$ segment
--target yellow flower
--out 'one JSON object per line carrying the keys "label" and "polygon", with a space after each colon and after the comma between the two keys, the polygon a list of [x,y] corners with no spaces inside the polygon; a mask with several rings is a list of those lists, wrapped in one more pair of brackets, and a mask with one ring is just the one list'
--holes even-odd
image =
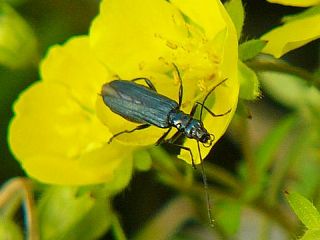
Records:
{"label": "yellow flower", "polygon": [[[216,89],[208,101],[208,107],[216,113],[231,112],[222,117],[212,117],[207,114],[204,118],[204,123],[209,132],[215,135],[216,142],[225,131],[236,108],[239,86],[237,75],[237,38],[235,30],[220,1],[205,0],[197,1],[133,0],[108,0],[101,3],[100,13],[92,24],[89,36],[77,37],[70,40],[64,45],[51,48],[41,67],[42,80],[28,88],[20,97],[14,107],[15,115],[10,128],[9,142],[13,152],[29,175],[41,181],[62,184],[77,185],[112,181],[122,169],[126,169],[126,175],[132,167],[132,153],[137,147],[153,145],[165,130],[154,127],[117,137],[109,146],[107,142],[112,135],[120,131],[133,129],[136,125],[111,112],[98,94],[103,84],[118,77],[128,80],[139,77],[149,77],[160,93],[177,101],[179,85],[174,72],[173,63],[177,65],[182,76],[184,91],[182,111],[189,113],[195,101],[201,99],[210,88],[227,77],[227,81]],[[198,164],[199,161],[195,140],[186,140],[185,146],[190,147]],[[191,163],[189,154],[183,150],[180,157]],[[202,149],[204,157],[210,149]]]}
{"label": "yellow flower", "polygon": [[284,5],[299,7],[307,7],[320,4],[320,0],[266,0],[271,3],[276,3]]}
{"label": "yellow flower", "polygon": [[9,139],[11,148],[17,159],[21,162],[22,166],[30,176],[47,183],[73,185],[79,185],[112,181],[114,172],[119,168],[123,168],[131,164],[132,157],[130,147],[123,152],[122,147],[115,144],[107,146],[106,142],[111,135],[107,128],[96,118],[95,104],[102,83],[109,77],[108,73],[93,55],[89,45],[88,36],[73,38],[63,46],[52,47],[47,56],[42,62],[41,71],[42,80],[29,87],[19,98],[14,107],[15,116],[11,123]]}
{"label": "yellow flower", "polygon": [[293,21],[291,21],[269,32],[261,37],[261,39],[269,41],[263,51],[264,53],[268,53],[278,58],[288,52],[292,50],[300,47],[320,37],[320,15],[316,15]]}
{"label": "yellow flower", "polygon": [[[270,54],[278,58],[290,51],[300,47],[320,37],[320,15],[316,9],[320,7],[318,6],[309,9],[297,15],[289,16],[284,20],[285,22],[282,26],[278,27],[263,35],[261,39],[267,41],[267,45],[263,50],[264,53]],[[320,4],[320,1],[311,0],[309,1],[278,0],[276,1],[269,1],[272,2],[287,5],[304,7],[309,6]]]}
{"label": "yellow flower", "polygon": [[[184,90],[182,111],[189,113],[195,101],[201,99],[210,88],[224,79],[228,78],[225,84],[216,89],[208,102],[213,112],[222,113],[232,110],[232,112],[223,117],[212,117],[207,114],[204,120],[205,127],[215,136],[215,142],[223,135],[231,119],[236,108],[239,86],[237,76],[237,36],[233,25],[220,1],[204,0],[199,1],[189,0],[164,1],[130,0],[114,1],[110,0],[101,2],[100,14],[95,20],[90,31],[90,38],[92,47],[100,61],[113,73],[123,79],[128,80],[139,77],[147,77],[152,81],[158,92],[177,101],[179,83],[174,76],[175,72],[172,64],[176,64],[181,74]],[[166,130],[152,127],[147,129],[119,136],[114,140],[129,145],[153,145]],[[126,130],[132,130],[137,124],[131,123],[110,111],[100,99],[97,110],[101,119],[113,134]],[[200,163],[197,152],[196,141],[187,139],[184,145],[192,150],[196,163]],[[180,157],[190,163],[192,163],[188,152],[182,151]],[[203,156],[206,156],[210,149],[202,149]]]}

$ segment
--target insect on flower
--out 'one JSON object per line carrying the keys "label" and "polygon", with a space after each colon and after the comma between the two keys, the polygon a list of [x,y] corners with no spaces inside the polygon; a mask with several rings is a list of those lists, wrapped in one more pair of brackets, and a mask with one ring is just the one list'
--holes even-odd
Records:
{"label": "insect on flower", "polygon": [[[214,117],[220,117],[229,113],[231,109],[222,114],[216,114],[206,107],[205,103],[209,95],[219,86],[224,83],[227,79],[222,80],[210,90],[204,98],[202,102],[195,102],[189,115],[180,110],[183,96],[183,85],[179,70],[175,64],[172,64],[177,72],[179,81],[179,101],[177,102],[163,95],[159,94],[151,81],[147,78],[135,78],[130,81],[124,80],[115,80],[105,84],[102,86],[101,95],[105,104],[115,113],[132,122],[141,123],[136,128],[129,130],[125,130],[115,134],[110,139],[108,143],[111,143],[113,139],[122,134],[128,133],[154,126],[161,128],[168,128],[168,130],[160,137],[156,143],[157,145],[166,142],[188,151],[191,157],[193,167],[195,168],[194,158],[191,149],[185,146],[174,143],[182,134],[186,137],[197,141],[204,185],[207,190],[207,181],[204,172],[200,150],[200,142],[206,147],[211,147],[214,140],[214,135],[208,132],[204,126],[202,119],[203,108]],[[170,139],[165,139],[174,126],[179,132]],[[198,106],[201,106],[200,113],[200,119],[193,118]],[[148,87],[135,82],[140,80],[144,80]],[[209,210],[210,210],[209,197],[206,193]],[[209,214],[210,221],[212,222],[211,214]]]}

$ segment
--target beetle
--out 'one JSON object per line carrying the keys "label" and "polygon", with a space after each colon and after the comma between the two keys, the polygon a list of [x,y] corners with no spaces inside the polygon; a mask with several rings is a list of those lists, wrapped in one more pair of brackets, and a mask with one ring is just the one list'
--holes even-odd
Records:
{"label": "beetle", "polygon": [[[129,130],[125,130],[115,134],[109,139],[108,143],[111,143],[114,138],[125,133],[131,133],[135,131],[144,129],[153,126],[161,128],[168,128],[168,130],[160,137],[156,143],[158,145],[164,142],[168,142],[181,148],[186,150],[191,154],[192,164],[195,167],[192,153],[190,148],[180,145],[174,143],[181,134],[188,138],[196,140],[201,143],[206,147],[210,147],[214,140],[214,135],[209,133],[204,126],[202,119],[202,113],[205,108],[212,116],[217,117],[223,116],[229,113],[231,109],[222,114],[216,114],[204,105],[209,95],[220,85],[224,83],[227,79],[222,80],[209,91],[202,102],[195,102],[189,115],[180,110],[182,102],[183,92],[183,87],[180,73],[176,65],[174,66],[178,74],[179,83],[179,101],[177,102],[157,92],[156,88],[148,78],[135,78],[130,81],[126,80],[116,80],[106,83],[102,86],[101,95],[106,106],[115,113],[132,122],[141,123],[136,128]],[[165,139],[174,126],[179,132],[172,139],[166,140]],[[200,119],[193,118],[198,106],[201,106]],[[147,86],[135,82],[140,80],[146,81]]]}
{"label": "beetle", "polygon": [[[205,190],[208,209],[208,216],[212,227],[213,221],[211,213],[211,207],[207,181],[204,169],[203,162],[201,155],[199,141],[206,147],[210,147],[214,140],[214,135],[209,133],[204,126],[202,119],[203,108],[214,117],[220,117],[229,113],[231,109],[224,113],[220,114],[216,114],[206,107],[205,103],[208,97],[216,88],[224,83],[227,79],[222,80],[211,89],[204,98],[202,102],[195,102],[190,113],[184,113],[181,109],[183,93],[183,85],[179,70],[175,64],[173,65],[178,75],[179,83],[179,97],[177,102],[157,92],[156,88],[148,78],[135,78],[130,81],[126,80],[114,80],[103,85],[101,91],[101,95],[105,105],[109,107],[111,111],[132,122],[141,123],[136,128],[129,130],[125,130],[115,134],[109,139],[108,143],[111,143],[114,138],[125,133],[130,133],[153,126],[169,129],[157,140],[156,145],[166,142],[170,143],[188,151],[191,157],[193,168],[195,165],[191,149],[182,145],[178,145],[174,143],[180,136],[181,134],[188,138],[196,140],[200,159],[202,177]],[[174,126],[179,132],[167,141],[165,139]],[[201,106],[200,115],[200,119],[193,118],[198,106]],[[144,80],[148,87],[141,84],[135,83],[140,80]]]}

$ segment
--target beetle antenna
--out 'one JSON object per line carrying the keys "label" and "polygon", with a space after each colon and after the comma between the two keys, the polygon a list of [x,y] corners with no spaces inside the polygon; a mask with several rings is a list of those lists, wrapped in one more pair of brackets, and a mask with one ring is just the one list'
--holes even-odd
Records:
{"label": "beetle antenna", "polygon": [[227,81],[228,78],[225,78],[213,87],[212,87],[204,98],[202,102],[202,105],[200,111],[200,121],[202,121],[202,117],[204,105],[206,101],[209,96],[216,88],[222,84]]}
{"label": "beetle antenna", "polygon": [[211,211],[212,209],[209,192],[208,187],[207,176],[206,178],[205,170],[201,153],[200,149],[200,145],[198,140],[197,143],[197,145],[200,159],[201,171],[202,179],[204,187],[206,200],[207,206],[208,216],[211,228],[212,227],[214,227],[214,219],[213,219]]}

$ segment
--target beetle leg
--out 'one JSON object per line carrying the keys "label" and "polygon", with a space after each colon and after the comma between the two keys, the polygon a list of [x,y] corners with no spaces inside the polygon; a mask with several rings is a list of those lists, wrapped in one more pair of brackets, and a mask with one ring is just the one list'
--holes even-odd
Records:
{"label": "beetle leg", "polygon": [[168,141],[166,142],[170,143],[174,143],[180,138],[183,133],[178,131],[178,132],[174,134],[175,135],[171,137],[173,138],[168,139]]}
{"label": "beetle leg", "polygon": [[151,79],[141,77],[139,78],[137,78],[130,80],[134,82],[140,80],[144,80],[147,85],[148,85],[150,89],[156,92],[157,92],[157,91],[154,85],[150,80]]}
{"label": "beetle leg", "polygon": [[213,112],[207,107],[202,103],[198,102],[196,102],[195,105],[201,105],[202,107],[202,108],[206,109],[209,113],[210,114],[214,117],[219,117],[224,116],[231,112],[231,109],[230,109],[224,113],[220,114],[217,114]]}
{"label": "beetle leg", "polygon": [[170,144],[172,145],[181,148],[179,149],[183,149],[187,151],[188,151],[191,157],[191,160],[193,168],[196,169],[196,166],[194,162],[194,158],[191,150],[189,147],[186,147],[182,145],[171,143]]}
{"label": "beetle leg", "polygon": [[148,124],[142,124],[131,130],[125,130],[118,133],[114,135],[109,139],[108,144],[110,144],[114,138],[125,133],[131,133],[137,130],[141,130],[149,127],[151,126]]}
{"label": "beetle leg", "polygon": [[172,128],[171,126],[157,141],[155,145],[157,146],[158,145],[166,141],[165,139],[167,135],[168,135]]}
{"label": "beetle leg", "polygon": [[202,121],[202,110],[203,108],[207,110],[209,113],[210,114],[214,117],[219,117],[224,116],[231,112],[231,109],[230,109],[224,113],[220,114],[217,114],[213,112],[207,107],[202,103],[198,102],[195,102],[191,111],[189,115],[192,117],[193,117],[195,113],[198,106],[200,105],[201,107],[200,117],[200,121]]}
{"label": "beetle leg", "polygon": [[197,108],[199,105],[199,103],[198,102],[194,103],[194,104],[191,111],[190,110],[190,114],[189,114],[191,118],[193,117],[195,113]]}
{"label": "beetle leg", "polygon": [[[204,98],[201,105],[204,107],[201,108],[200,115],[200,120],[202,119],[202,115],[203,109],[205,107],[204,105],[207,99],[212,92],[219,86],[226,82],[228,78],[226,78],[224,79],[217,84],[212,88],[211,88],[207,94]],[[227,111],[226,115],[228,113]],[[212,113],[211,110],[210,112]],[[231,111],[230,109],[229,111]]]}

